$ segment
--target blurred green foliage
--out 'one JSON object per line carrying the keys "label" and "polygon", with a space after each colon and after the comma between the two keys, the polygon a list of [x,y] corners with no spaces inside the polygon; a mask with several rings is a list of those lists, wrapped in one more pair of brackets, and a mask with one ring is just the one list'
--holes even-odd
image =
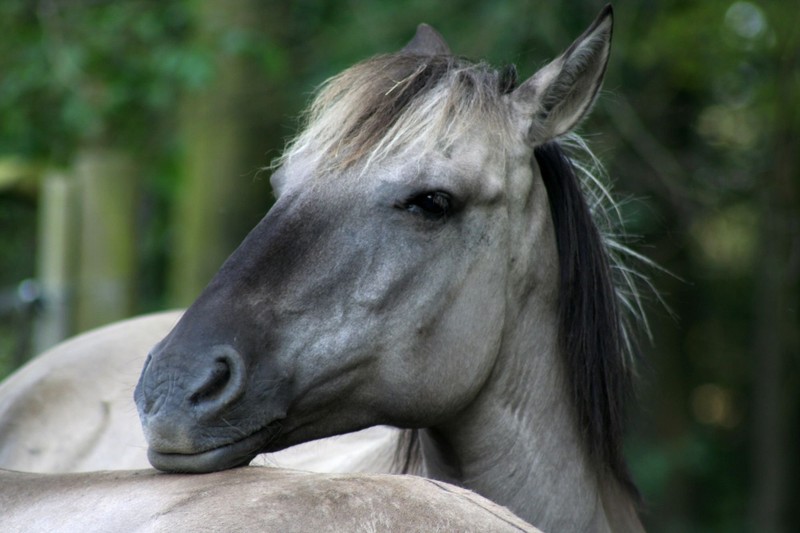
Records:
{"label": "blurred green foliage", "polygon": [[[800,237],[800,154],[795,147],[800,134],[800,11],[790,1],[643,0],[617,4],[614,51],[602,99],[583,129],[624,195],[634,198],[624,206],[630,233],[641,236],[642,250],[668,271],[648,273],[676,318],[654,303],[652,317],[654,340],[645,350],[640,400],[636,406],[628,456],[649,506],[645,513],[649,531],[787,531],[800,517],[789,496],[798,492],[800,403],[798,396]],[[182,194],[180,110],[183,102],[213,85],[221,71],[215,57],[245,58],[269,106],[258,115],[264,122],[262,160],[248,162],[252,169],[269,162],[296,126],[296,117],[316,84],[358,60],[402,46],[421,20],[437,26],[458,53],[499,63],[516,62],[524,78],[581,32],[604,2],[591,0],[569,2],[464,0],[453,2],[354,0],[339,2],[243,2],[255,22],[247,26],[215,26],[198,39],[198,20],[213,1],[3,0],[0,11],[0,290],[34,276],[36,179],[5,164],[17,160],[30,167],[69,166],[82,146],[99,144],[125,149],[143,161],[141,210],[143,311],[163,305],[171,237],[182,230],[169,225],[174,202]],[[18,328],[0,324],[0,358],[14,350]]]}
{"label": "blurred green foliage", "polygon": [[150,128],[157,118],[175,104],[178,92],[185,86],[202,84],[211,74],[200,50],[185,47],[189,23],[188,12],[181,3],[150,1],[120,2],[75,2],[8,0],[0,4],[0,30],[4,37],[0,44],[0,54],[4,75],[0,90],[0,112],[3,116],[1,152],[47,159],[56,162],[68,162],[78,143],[110,136],[120,144],[137,141],[151,133]]}

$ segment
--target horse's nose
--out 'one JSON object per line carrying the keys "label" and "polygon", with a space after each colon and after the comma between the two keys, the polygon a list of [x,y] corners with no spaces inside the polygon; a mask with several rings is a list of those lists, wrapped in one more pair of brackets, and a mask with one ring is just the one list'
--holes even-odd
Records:
{"label": "horse's nose", "polygon": [[[178,411],[197,420],[214,417],[242,396],[245,390],[246,378],[245,364],[242,356],[233,347],[226,345],[218,345],[210,349],[207,353],[193,357],[195,363],[188,369],[185,363],[185,358],[177,358],[172,354],[157,350],[147,358],[135,395],[141,414],[152,420],[156,418],[169,418]],[[183,359],[182,364],[176,364],[175,359]]]}
{"label": "horse's nose", "polygon": [[[243,358],[232,346],[218,345],[203,353],[194,353],[192,358],[178,358],[178,353],[155,349],[145,365],[135,395],[145,436],[151,449],[163,453],[195,453],[209,447],[208,428],[214,427],[218,420],[224,420],[230,411],[236,409],[236,402],[244,395],[246,386],[246,366]],[[186,359],[190,359],[192,364],[187,364]]]}

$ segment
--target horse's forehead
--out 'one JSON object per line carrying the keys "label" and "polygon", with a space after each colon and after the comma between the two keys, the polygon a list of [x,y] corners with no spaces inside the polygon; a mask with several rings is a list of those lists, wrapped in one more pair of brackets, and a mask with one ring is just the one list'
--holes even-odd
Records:
{"label": "horse's forehead", "polygon": [[365,156],[363,160],[350,167],[333,171],[326,169],[326,158],[318,156],[323,151],[310,149],[295,154],[272,176],[272,184],[278,196],[288,189],[313,189],[317,191],[343,189],[350,191],[358,189],[368,192],[371,186],[386,183],[417,185],[423,186],[432,180],[441,186],[468,189],[471,194],[495,197],[506,188],[507,158],[507,146],[500,147],[497,142],[492,142],[491,136],[476,127],[448,146],[441,146],[426,139],[420,139],[389,154],[383,154],[379,157]]}
{"label": "horse's forehead", "polygon": [[505,173],[505,163],[502,150],[492,149],[487,142],[463,142],[455,145],[445,152],[435,153],[428,159],[429,171],[458,181],[461,186],[468,188],[475,193],[482,193],[487,196],[495,196],[504,190],[506,186]]}

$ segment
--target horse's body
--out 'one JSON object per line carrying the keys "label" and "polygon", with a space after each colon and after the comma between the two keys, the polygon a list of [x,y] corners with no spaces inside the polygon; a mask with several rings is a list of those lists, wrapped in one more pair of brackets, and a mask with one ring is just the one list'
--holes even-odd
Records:
{"label": "horse's body", "polygon": [[112,469],[135,469],[148,467],[145,442],[131,396],[146,353],[155,342],[176,323],[181,313],[171,312],[125,321],[90,332],[65,342],[32,360],[0,384],[0,468],[33,472],[73,472]]}
{"label": "horse's body", "polygon": [[[148,468],[147,447],[132,397],[134,388],[148,350],[173,327],[181,315],[179,310],[135,318],[97,329],[60,344],[31,361],[0,384],[0,469],[45,473],[63,473]],[[358,433],[313,442],[261,457],[258,463],[322,472],[390,472],[398,431],[391,428],[375,427]]]}
{"label": "horse's body", "polygon": [[381,424],[416,429],[377,447],[384,450],[400,447],[407,471],[472,489],[546,531],[640,531],[635,509],[636,495],[621,454],[622,411],[631,371],[626,361],[621,291],[609,262],[608,244],[591,217],[602,209],[588,204],[574,165],[554,140],[568,133],[589,111],[599,89],[610,51],[611,13],[607,8],[593,25],[559,57],[517,86],[514,69],[499,71],[452,56],[440,36],[424,25],[406,49],[352,67],[326,84],[310,110],[307,127],[286,152],[271,180],[278,200],[171,331],[151,351],[134,392],[151,462],[158,470],[207,473],[249,463],[256,455]]}
{"label": "horse's body", "polygon": [[199,532],[253,532],[258,531],[291,532],[338,532],[425,531],[502,532],[539,531],[505,509],[469,491],[439,482],[411,476],[369,475],[327,475],[258,467],[251,467],[201,476],[159,474],[154,471],[125,471],[48,475],[0,471],[0,530],[7,532]]}

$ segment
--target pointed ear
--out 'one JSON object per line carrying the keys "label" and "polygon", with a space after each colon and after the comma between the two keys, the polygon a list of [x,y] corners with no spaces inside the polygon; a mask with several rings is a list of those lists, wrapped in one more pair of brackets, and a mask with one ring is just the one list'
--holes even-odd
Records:
{"label": "pointed ear", "polygon": [[450,49],[442,36],[428,24],[422,23],[417,28],[416,34],[413,38],[401,51],[401,53],[412,55],[430,56],[441,55],[451,55]]}
{"label": "pointed ear", "polygon": [[604,76],[609,56],[613,22],[612,7],[607,5],[590,27],[562,54],[535,74],[511,94],[512,104],[527,129],[528,138],[532,143],[539,144],[570,131],[586,116],[595,100]]}

